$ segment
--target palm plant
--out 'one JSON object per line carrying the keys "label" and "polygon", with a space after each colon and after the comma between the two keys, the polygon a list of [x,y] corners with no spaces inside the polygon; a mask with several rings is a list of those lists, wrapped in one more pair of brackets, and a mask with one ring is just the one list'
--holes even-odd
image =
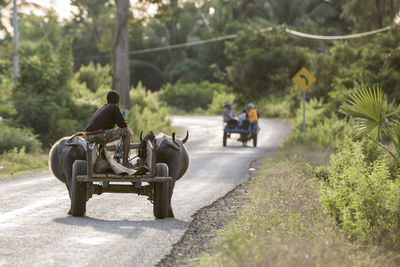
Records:
{"label": "palm plant", "polygon": [[398,160],[400,160],[400,128],[399,121],[394,121],[393,125],[389,134],[389,136],[393,144],[396,151],[396,156],[391,153],[393,157],[394,157]]}
{"label": "palm plant", "polygon": [[[367,136],[376,142],[392,155],[395,159],[400,160],[400,128],[398,120],[394,119],[394,115],[398,114],[398,111],[389,113],[384,102],[384,96],[382,88],[362,88],[349,95],[345,103],[340,108],[341,112],[354,118],[356,128],[357,128],[359,136]],[[382,140],[385,136],[388,137],[395,147],[396,153],[395,155],[391,150],[381,143]]]}

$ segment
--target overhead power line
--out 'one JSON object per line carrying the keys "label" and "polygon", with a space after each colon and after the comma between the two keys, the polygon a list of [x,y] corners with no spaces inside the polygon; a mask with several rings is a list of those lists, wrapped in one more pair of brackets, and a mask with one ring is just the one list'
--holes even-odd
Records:
{"label": "overhead power line", "polygon": [[[147,53],[163,51],[172,49],[181,48],[199,45],[222,41],[237,38],[238,34],[229,35],[202,40],[195,41],[178,44],[164,46],[131,51],[127,54],[132,55],[145,54]],[[371,35],[390,30],[391,26],[386,27],[366,32],[354,34],[346,35],[329,36],[309,34],[296,31],[288,28],[284,28],[285,32],[300,37],[319,40],[341,40],[357,38],[363,37]],[[84,57],[77,59],[79,60],[101,58],[110,57],[109,55],[100,56]],[[268,32],[273,30],[273,27],[268,27],[260,30],[260,32]]]}
{"label": "overhead power line", "polygon": [[181,48],[185,47],[198,45],[221,41],[231,39],[237,38],[237,34],[233,34],[231,35],[230,35],[203,40],[178,44],[165,46],[161,47],[151,48],[133,51],[129,52],[129,55],[142,54],[146,53],[155,52],[172,49]]}
{"label": "overhead power line", "polygon": [[[165,46],[161,47],[151,48],[133,51],[129,52],[129,55],[141,54],[166,50],[198,45],[227,40],[236,38],[239,35],[237,34],[230,35],[203,40],[172,45]],[[284,30],[288,33],[296,36],[313,39],[326,40],[336,40],[357,38],[366,36],[371,35],[385,31],[390,30],[392,26],[387,26],[387,27],[375,30],[362,33],[348,35],[332,36],[314,35],[300,32],[286,28]],[[272,27],[268,27],[260,30],[260,32],[266,32],[274,30]]]}
{"label": "overhead power line", "polygon": [[370,31],[362,33],[346,35],[332,36],[326,36],[309,34],[296,31],[285,28],[285,31],[296,36],[313,39],[324,40],[337,40],[350,39],[362,37],[386,31],[391,29],[391,25],[383,28]]}

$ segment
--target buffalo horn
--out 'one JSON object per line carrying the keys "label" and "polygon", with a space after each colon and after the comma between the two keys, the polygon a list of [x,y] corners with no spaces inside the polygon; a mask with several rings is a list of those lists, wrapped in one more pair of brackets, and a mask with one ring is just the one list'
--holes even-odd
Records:
{"label": "buffalo horn", "polygon": [[189,132],[187,130],[187,135],[186,136],[182,141],[182,142],[184,145],[187,141],[189,136]]}
{"label": "buffalo horn", "polygon": [[140,141],[142,142],[143,141],[142,134],[142,130],[140,133]]}
{"label": "buffalo horn", "polygon": [[172,137],[174,144],[175,142],[176,133],[174,132],[172,132]]}

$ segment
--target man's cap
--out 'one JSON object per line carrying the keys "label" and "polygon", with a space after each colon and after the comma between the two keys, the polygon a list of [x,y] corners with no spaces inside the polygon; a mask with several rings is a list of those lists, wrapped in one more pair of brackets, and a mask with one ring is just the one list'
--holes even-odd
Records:
{"label": "man's cap", "polygon": [[255,107],[253,103],[250,103],[249,102],[248,107],[255,108]]}

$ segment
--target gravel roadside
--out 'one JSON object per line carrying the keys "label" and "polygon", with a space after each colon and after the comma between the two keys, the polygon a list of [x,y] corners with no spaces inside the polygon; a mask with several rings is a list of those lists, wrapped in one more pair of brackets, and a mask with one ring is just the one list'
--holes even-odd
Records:
{"label": "gravel roadside", "polygon": [[[241,209],[249,200],[247,193],[248,191],[247,181],[232,190],[209,206],[203,208],[193,215],[193,220],[189,227],[189,228],[180,241],[174,245],[171,253],[162,259],[156,266],[160,267],[181,266],[196,265],[196,263],[193,259],[203,254],[213,254],[212,245],[217,237],[217,231],[225,228],[229,223],[237,217]],[[260,161],[256,161],[252,166],[257,166]]]}

